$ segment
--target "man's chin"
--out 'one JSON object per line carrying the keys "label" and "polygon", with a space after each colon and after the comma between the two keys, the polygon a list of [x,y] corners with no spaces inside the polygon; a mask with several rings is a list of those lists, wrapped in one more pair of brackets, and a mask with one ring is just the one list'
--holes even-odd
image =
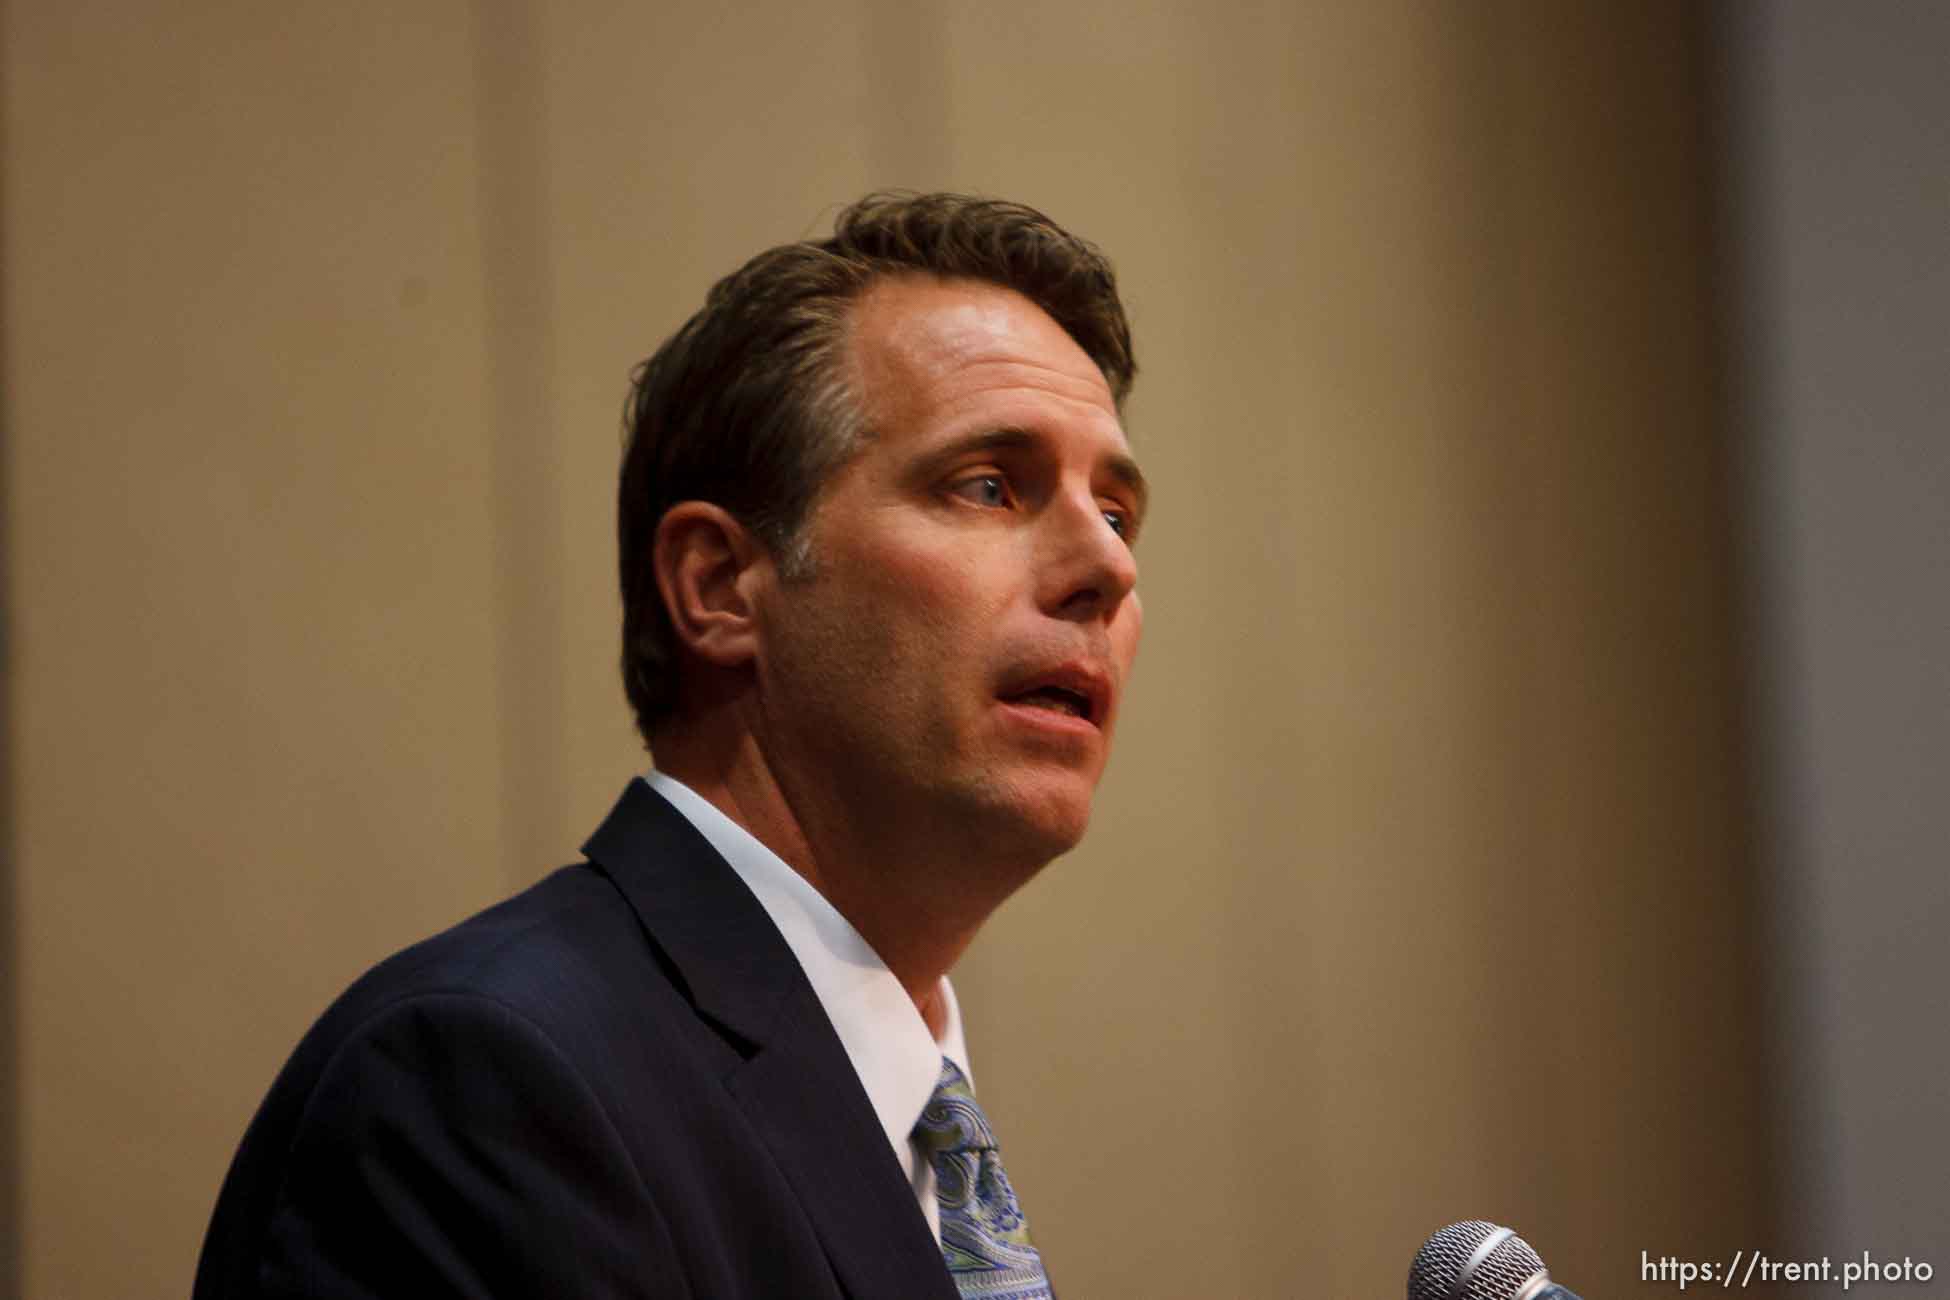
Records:
{"label": "man's chin", "polygon": [[996,812],[1010,824],[998,834],[1019,845],[1020,855],[1036,859],[1038,866],[1074,848],[1082,839],[1089,824],[1094,782],[1085,785],[1071,772],[1058,777],[1024,781]]}

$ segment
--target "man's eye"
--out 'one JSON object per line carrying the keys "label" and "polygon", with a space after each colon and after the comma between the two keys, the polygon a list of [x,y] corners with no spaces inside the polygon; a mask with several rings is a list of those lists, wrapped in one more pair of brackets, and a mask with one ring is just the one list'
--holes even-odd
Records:
{"label": "man's eye", "polygon": [[1103,516],[1113,532],[1128,544],[1134,542],[1138,529],[1138,522],[1133,513],[1121,507],[1113,505],[1107,505],[1102,508]]}
{"label": "man's eye", "polygon": [[1006,481],[999,475],[990,474],[972,477],[956,484],[952,490],[958,495],[977,504],[992,507],[999,507],[1009,505],[1010,495]]}

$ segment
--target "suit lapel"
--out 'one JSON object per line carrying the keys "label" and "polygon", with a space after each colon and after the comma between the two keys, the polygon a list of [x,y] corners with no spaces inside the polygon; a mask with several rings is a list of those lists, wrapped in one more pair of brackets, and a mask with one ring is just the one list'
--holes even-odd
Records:
{"label": "suit lapel", "polygon": [[735,1041],[745,1059],[726,1079],[727,1089],[769,1149],[811,1220],[842,1283],[855,1296],[957,1297],[954,1284],[847,1055],[790,949],[750,891],[697,830],[641,780],[634,781],[583,850],[617,884],[652,940],[670,959],[698,1013]]}
{"label": "suit lapel", "polygon": [[852,1067],[809,985],[802,984],[803,996],[793,997],[794,1013],[781,1019],[778,1036],[731,1077],[728,1087],[770,1149],[813,1222],[847,1291],[856,1296],[957,1297],[940,1252]]}

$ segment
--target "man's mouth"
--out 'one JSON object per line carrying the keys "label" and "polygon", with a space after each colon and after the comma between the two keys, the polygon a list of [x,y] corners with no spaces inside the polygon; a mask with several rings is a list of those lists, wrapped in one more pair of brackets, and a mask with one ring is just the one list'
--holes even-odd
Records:
{"label": "man's mouth", "polygon": [[1004,702],[1083,721],[1101,729],[1110,711],[1113,689],[1107,676],[1090,663],[1080,659],[1051,666],[1030,668],[1005,681],[999,695]]}
{"label": "man's mouth", "polygon": [[1010,698],[1010,702],[1053,711],[1091,721],[1092,711],[1089,699],[1081,692],[1058,686],[1042,686]]}

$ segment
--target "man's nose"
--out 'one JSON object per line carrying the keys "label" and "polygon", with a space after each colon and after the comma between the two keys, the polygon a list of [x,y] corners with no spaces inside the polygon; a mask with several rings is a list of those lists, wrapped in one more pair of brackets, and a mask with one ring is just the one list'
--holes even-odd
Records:
{"label": "man's nose", "polygon": [[1137,584],[1137,566],[1131,547],[1111,524],[1093,494],[1088,492],[1064,493],[1051,503],[1047,518],[1047,559],[1044,575],[1045,607],[1061,617],[1082,620],[1111,617]]}

